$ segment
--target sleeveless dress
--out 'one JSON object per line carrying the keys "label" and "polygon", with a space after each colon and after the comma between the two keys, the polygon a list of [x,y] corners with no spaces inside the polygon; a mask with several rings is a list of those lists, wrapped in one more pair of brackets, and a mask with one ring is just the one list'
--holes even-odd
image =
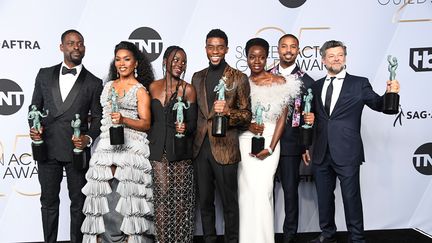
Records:
{"label": "sleeveless dress", "polygon": [[[83,243],[95,243],[99,234],[104,242],[122,242],[127,239],[129,243],[137,243],[146,242],[145,234],[154,234],[153,212],[152,169],[149,160],[149,147],[146,133],[126,127],[124,129],[124,145],[110,145],[109,128],[113,125],[110,117],[111,105],[109,98],[113,81],[109,81],[104,87],[100,100],[103,108],[103,114],[100,139],[90,160],[89,169],[86,175],[87,183],[81,191],[86,195],[83,211],[86,217],[81,228],[84,235]],[[119,112],[126,118],[138,119],[136,92],[140,88],[144,88],[143,84],[137,83],[122,97],[118,98]],[[117,166],[115,174],[112,174],[111,165]]]}
{"label": "sleeveless dress", "polygon": [[[180,141],[184,144],[181,153],[175,149],[176,132],[175,125],[178,110],[173,110],[178,97],[182,98],[186,106],[185,95],[185,91],[188,84],[183,85],[179,82],[173,95],[168,99],[167,104],[163,105],[158,98],[151,99],[152,121],[152,126],[149,132],[150,149],[151,153],[149,158],[153,169],[154,206],[155,236],[157,243],[192,243],[194,234],[195,200],[194,173],[192,161],[192,153],[193,135],[196,127],[197,115],[197,107],[196,103],[191,103],[183,111],[183,121],[187,127],[183,137]],[[183,96],[177,96],[180,86],[183,90]]]}
{"label": "sleeveless dress", "polygon": [[[164,107],[158,99],[152,99],[152,119],[154,119],[154,123],[165,126],[167,130],[172,130],[166,132],[165,139],[161,138],[163,133],[157,133],[153,132],[148,140],[159,139],[165,140],[164,145],[164,151],[161,157],[155,158],[152,155],[150,159],[153,169],[155,222],[156,239],[158,243],[193,243],[195,208],[195,198],[194,175],[192,160],[192,153],[189,158],[181,158],[169,159],[166,139],[174,139],[175,128],[172,109],[173,105],[169,103]],[[184,112],[194,110],[196,114],[196,103]],[[190,152],[192,151],[192,141],[184,141],[189,142]],[[188,116],[196,121],[196,115],[193,117]]]}
{"label": "sleeveless dress", "polygon": [[[274,213],[273,192],[274,176],[278,165],[280,152],[280,146],[278,142],[272,154],[263,160],[250,156],[251,148],[251,141],[254,134],[248,130],[239,135],[241,158],[242,160],[238,168],[239,216],[239,243],[274,243]],[[263,112],[263,121],[265,128],[262,135],[265,139],[265,148],[269,147],[272,139],[277,120],[283,111],[294,99],[299,94],[301,83],[293,74],[285,77],[287,83],[281,84],[274,83],[270,86],[259,86],[250,81],[251,93],[251,101],[254,118],[257,105],[262,105],[270,110]]]}

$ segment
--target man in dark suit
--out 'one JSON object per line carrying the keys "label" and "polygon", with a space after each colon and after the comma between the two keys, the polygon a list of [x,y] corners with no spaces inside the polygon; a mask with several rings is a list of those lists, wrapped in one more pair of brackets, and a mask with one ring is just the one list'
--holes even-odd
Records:
{"label": "man in dark suit", "polygon": [[[239,71],[230,67],[225,61],[224,57],[228,50],[228,39],[225,33],[219,29],[214,29],[209,32],[206,38],[206,51],[209,62],[209,67],[195,73],[192,78],[192,82],[197,94],[198,116],[196,133],[194,141],[194,164],[198,184],[199,200],[204,237],[205,243],[215,243],[216,239],[214,198],[215,200],[215,187],[217,187],[223,204],[225,227],[225,242],[230,243],[238,242],[239,214],[238,202],[237,167],[240,160],[239,139],[239,129],[246,129],[251,120],[250,91],[249,83],[246,75]],[[229,119],[225,137],[212,137],[212,120],[216,113],[221,113]],[[223,77],[227,87],[224,100],[216,100],[214,89]]]}
{"label": "man in dark suit", "polygon": [[[302,98],[308,88],[315,82],[310,76],[301,70],[295,62],[299,52],[299,41],[297,37],[291,34],[285,34],[278,40],[278,52],[280,61],[278,65],[271,69],[270,72],[277,75],[297,75],[302,82],[301,93],[290,107],[285,129],[280,140],[281,151],[278,168],[279,177],[284,193],[284,200],[285,218],[283,226],[284,239],[284,243],[295,243],[298,226],[299,206],[298,198],[299,172],[301,161],[301,155],[305,152],[305,147],[299,144],[299,138],[301,122],[301,112]],[[313,114],[307,114],[304,121],[309,124],[313,124]]]}
{"label": "man in dark suit", "polygon": [[[90,146],[100,133],[102,110],[100,102],[100,95],[102,91],[102,81],[85,69],[81,62],[85,53],[84,38],[77,30],[68,30],[62,34],[60,48],[64,55],[64,61],[52,67],[41,68],[36,78],[32,102],[39,110],[49,110],[48,116],[42,120],[42,134],[31,127],[30,136],[33,141],[43,139],[46,144],[47,152],[47,159],[43,161],[38,161],[38,176],[41,187],[41,208],[44,236],[44,241],[51,243],[57,241],[59,210],[60,198],[59,200],[60,185],[63,178],[63,170],[65,170],[71,203],[70,208],[70,242],[82,242],[82,234],[80,230],[84,217],[82,210],[85,198],[81,191],[86,182],[85,177],[86,170],[75,169],[72,164],[73,147],[77,147],[85,150],[89,158]],[[75,114],[79,114],[81,119],[81,134],[79,138],[72,138],[73,132],[71,121],[75,119]]]}
{"label": "man in dark suit", "polygon": [[[365,242],[363,217],[359,175],[361,162],[364,162],[364,151],[360,131],[362,111],[365,105],[376,111],[383,111],[383,97],[375,93],[367,78],[351,75],[345,71],[346,59],[346,46],[340,41],[331,40],[324,43],[320,50],[322,61],[327,70],[327,76],[315,82],[312,87],[314,96],[315,125],[316,133],[314,144],[312,168],[315,179],[317,191],[320,227],[322,231],[321,235],[309,242],[317,243],[326,242],[335,242],[336,227],[334,217],[335,212],[334,193],[337,178],[339,179],[344,207],[346,224],[351,242],[356,243]],[[399,92],[399,82],[395,80],[387,82],[387,92]],[[305,161],[309,160],[308,152],[304,156]]]}

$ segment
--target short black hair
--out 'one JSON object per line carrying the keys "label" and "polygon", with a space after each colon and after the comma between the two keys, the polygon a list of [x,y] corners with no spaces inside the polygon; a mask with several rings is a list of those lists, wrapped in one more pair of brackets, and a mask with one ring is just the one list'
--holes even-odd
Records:
{"label": "short black hair", "polygon": [[61,35],[61,43],[63,43],[66,36],[67,35],[71,33],[75,33],[79,35],[82,39],[84,42],[84,38],[80,32],[74,29],[70,29],[66,31]]}
{"label": "short black hair", "polygon": [[295,35],[291,34],[284,34],[284,35],[280,37],[278,41],[278,46],[282,40],[282,39],[290,37],[288,38],[292,38],[295,39],[298,45],[299,45],[299,41],[297,37]]}
{"label": "short black hair", "polygon": [[209,38],[220,38],[224,40],[227,47],[228,45],[228,38],[225,32],[220,29],[213,29],[207,34],[206,38],[206,42]]}
{"label": "short black hair", "polygon": [[266,53],[266,57],[268,57],[269,49],[269,43],[265,40],[261,38],[254,38],[249,40],[248,40],[245,47],[246,57],[248,56],[249,50],[252,46],[258,46],[262,47],[265,51]]}

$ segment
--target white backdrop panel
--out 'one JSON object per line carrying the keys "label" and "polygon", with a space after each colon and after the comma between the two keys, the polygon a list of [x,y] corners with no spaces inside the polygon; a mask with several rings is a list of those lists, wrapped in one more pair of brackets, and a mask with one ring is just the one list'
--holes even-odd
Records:
{"label": "white backdrop panel", "polygon": [[[362,133],[366,155],[366,163],[362,166],[361,179],[366,230],[416,227],[432,234],[432,184],[431,180],[432,146],[418,156],[424,159],[423,169],[429,168],[429,172],[423,174],[412,164],[416,149],[432,141],[430,129],[432,108],[430,99],[432,62],[432,0],[372,0],[368,1],[340,0],[319,1],[309,0],[297,8],[286,8],[281,2],[303,2],[297,1],[220,0],[216,2],[195,0],[185,1],[164,0],[158,1],[113,1],[79,0],[71,2],[42,0],[38,1],[1,0],[0,7],[0,128],[0,233],[3,242],[26,242],[43,241],[36,164],[32,160],[27,121],[27,108],[30,104],[35,77],[40,67],[47,67],[61,62],[62,54],[59,50],[61,32],[71,28],[79,30],[84,36],[87,49],[83,64],[96,75],[105,79],[113,54],[114,47],[119,41],[128,40],[131,33],[140,27],[148,27],[160,34],[163,50],[149,49],[153,54],[161,53],[170,45],[178,45],[184,48],[188,55],[188,64],[186,80],[190,80],[192,74],[208,65],[204,47],[206,35],[211,28],[222,28],[228,35],[230,48],[226,58],[229,64],[247,73],[243,47],[248,39],[257,36],[267,39],[272,45],[268,62],[269,67],[277,62],[277,41],[283,33],[292,33],[300,38],[301,52],[297,62],[316,80],[325,75],[317,49],[328,39],[343,40],[348,47],[347,68],[349,73],[368,77],[377,93],[383,93],[388,75],[386,58],[389,53],[399,59],[397,78],[401,84],[401,104],[403,112],[397,116],[387,116],[364,108]],[[312,182],[302,182],[300,186],[300,217],[299,232],[319,231],[315,189]],[[69,201],[64,182],[62,186],[59,240],[67,240],[69,232]],[[277,232],[282,232],[283,216],[283,196],[280,185],[275,186],[275,223]],[[336,221],[339,230],[346,230],[339,188],[336,189]],[[22,90],[18,97],[25,97],[22,104],[11,99],[10,81],[16,83]],[[156,76],[161,78],[161,56],[152,62]],[[424,69],[415,71],[410,65],[410,55],[418,58],[414,64]],[[222,217],[218,213],[218,232],[222,234]],[[9,108],[17,110],[11,114],[4,114]],[[422,52],[413,52],[412,48],[424,48]],[[151,40],[144,35],[140,43]],[[196,234],[201,234],[198,219]]]}

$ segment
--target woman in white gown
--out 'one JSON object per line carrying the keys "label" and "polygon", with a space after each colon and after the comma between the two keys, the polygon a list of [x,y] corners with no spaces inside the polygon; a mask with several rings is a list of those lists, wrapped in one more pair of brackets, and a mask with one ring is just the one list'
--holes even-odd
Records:
{"label": "woman in white gown", "polygon": [[[239,138],[241,155],[242,160],[238,167],[239,205],[240,222],[239,233],[239,243],[270,243],[274,242],[274,227],[273,190],[274,176],[278,165],[280,150],[278,143],[284,129],[288,109],[288,105],[299,93],[301,84],[293,74],[285,77],[277,76],[267,72],[265,69],[269,48],[268,42],[260,38],[255,38],[248,41],[245,47],[248,65],[251,71],[250,78],[252,112],[254,113],[254,119],[251,123],[248,130],[241,134]],[[251,154],[251,145],[252,137],[261,134],[265,139],[264,149],[255,155]],[[262,125],[258,122],[261,118],[255,116],[263,110],[262,119]]]}
{"label": "woman in white gown", "polygon": [[[150,104],[150,96],[147,91],[150,82],[154,79],[151,64],[142,52],[133,43],[122,41],[115,48],[115,57],[110,67],[109,81],[105,85],[101,97],[101,103],[103,107],[103,114],[100,139],[91,158],[86,176],[87,182],[82,191],[86,196],[83,212],[86,217],[81,228],[84,235],[82,243],[111,243],[118,242],[139,243],[152,242],[150,235],[154,234],[153,213],[152,172],[151,164],[148,159],[150,153],[148,143],[146,131],[150,128],[151,117]],[[111,145],[109,130],[113,124],[120,124],[124,126],[124,145]],[[118,111],[111,109],[118,106]]]}

